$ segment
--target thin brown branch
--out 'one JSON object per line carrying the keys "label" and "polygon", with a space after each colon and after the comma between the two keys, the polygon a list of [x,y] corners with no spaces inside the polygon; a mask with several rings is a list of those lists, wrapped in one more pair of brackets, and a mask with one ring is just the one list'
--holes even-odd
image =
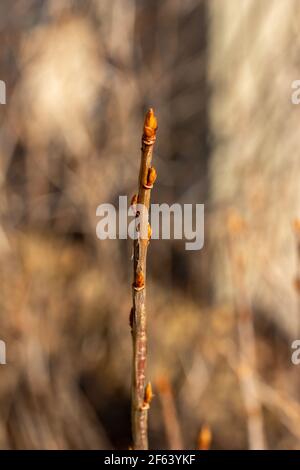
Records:
{"label": "thin brown branch", "polygon": [[150,203],[151,190],[156,177],[156,172],[151,166],[154,142],[156,138],[157,122],[152,109],[149,109],[145,119],[142,139],[141,160],[139,179],[139,188],[137,200],[137,218],[136,229],[138,232],[138,237],[134,242],[134,280],[132,289],[133,297],[133,305],[130,322],[132,330],[133,350],[132,379],[132,399],[131,412],[132,426],[133,448],[137,450],[144,450],[148,449],[148,434],[147,429],[148,411],[150,403],[149,396],[149,386],[145,389],[146,364],[147,348],[146,319],[146,266],[147,250],[151,234],[151,230],[148,224],[148,214]]}
{"label": "thin brown branch", "polygon": [[167,376],[162,376],[157,379],[156,384],[159,394],[162,410],[163,420],[167,439],[170,450],[180,450],[184,449],[183,440],[180,426],[175,403],[174,396],[171,384]]}
{"label": "thin brown branch", "polygon": [[[288,396],[271,386],[265,383],[261,376],[260,377],[256,372],[255,377],[256,384],[259,392],[261,402],[264,406],[272,411],[277,412],[278,417],[282,423],[286,426],[290,433],[294,435],[298,439],[300,439],[300,432],[299,428],[300,416],[300,404],[290,396]],[[240,372],[240,367],[235,350],[234,350],[228,343],[224,349],[224,343],[222,349],[219,349],[219,352],[227,361],[232,370],[239,376]]]}
{"label": "thin brown branch", "polygon": [[253,313],[245,284],[245,274],[244,251],[238,249],[242,234],[246,232],[246,225],[244,221],[237,212],[232,212],[227,219],[229,237],[228,241],[229,255],[231,263],[237,322],[239,346],[239,373],[238,375],[247,418],[248,437],[249,447],[250,450],[264,450],[266,447],[266,442],[264,428],[263,412],[258,388],[255,377],[256,373],[256,345],[255,332],[253,322]]}

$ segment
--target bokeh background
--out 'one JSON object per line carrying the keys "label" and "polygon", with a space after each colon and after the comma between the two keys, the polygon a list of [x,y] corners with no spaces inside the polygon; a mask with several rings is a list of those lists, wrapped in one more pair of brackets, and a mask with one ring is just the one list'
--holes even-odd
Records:
{"label": "bokeh background", "polygon": [[148,107],[153,106],[160,122],[154,158],[158,179],[151,197],[153,202],[205,203],[205,245],[201,251],[186,251],[183,240],[152,240],[149,251],[147,296],[149,345],[148,375],[155,393],[150,412],[149,435],[151,449],[187,448],[238,449],[258,448],[291,449],[300,448],[300,367],[291,363],[291,342],[300,337],[300,314],[298,270],[300,266],[300,188],[299,132],[300,108],[291,103],[291,82],[300,78],[299,0],[43,0],[2,0],[0,4],[0,78],[7,84],[7,104],[0,107],[0,338],[7,343],[7,365],[0,365],[0,449],[127,449],[131,446],[130,421],[131,340],[128,319],[131,306],[132,248],[131,240],[99,241],[96,237],[96,207],[103,202],[118,203],[118,195],[133,196],[137,186],[143,116]]}

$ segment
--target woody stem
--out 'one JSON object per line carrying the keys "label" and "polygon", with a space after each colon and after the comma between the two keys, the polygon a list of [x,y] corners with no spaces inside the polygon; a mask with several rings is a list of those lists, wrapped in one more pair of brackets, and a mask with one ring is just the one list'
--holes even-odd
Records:
{"label": "woody stem", "polygon": [[[149,242],[148,238],[141,238],[141,227],[139,237],[134,242],[134,280],[132,289],[133,303],[133,307],[131,317],[131,321],[133,348],[132,375],[132,383],[131,392],[132,396],[131,411],[133,448],[137,450],[144,450],[148,449],[148,411],[149,405],[144,402],[145,390],[146,367],[147,347],[146,318],[146,266],[147,250]],[[153,129],[153,134],[152,138],[147,137],[144,132],[142,139],[141,160],[139,178],[138,204],[142,205],[146,208],[147,220],[140,220],[140,227],[142,223],[148,223],[148,214],[150,203],[151,188],[146,188],[149,169],[151,165],[156,129]]]}

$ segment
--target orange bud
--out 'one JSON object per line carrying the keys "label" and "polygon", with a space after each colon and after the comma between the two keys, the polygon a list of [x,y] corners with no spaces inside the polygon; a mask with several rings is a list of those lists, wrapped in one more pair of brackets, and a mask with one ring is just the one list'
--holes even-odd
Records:
{"label": "orange bud", "polygon": [[150,404],[152,400],[154,395],[153,395],[151,382],[148,382],[146,387],[145,389],[144,400],[144,404],[149,405],[151,405]]}
{"label": "orange bud", "polygon": [[147,184],[147,185],[152,186],[155,181],[157,177],[157,173],[154,167],[150,167],[148,171]]}
{"label": "orange bud", "polygon": [[155,137],[156,131],[158,126],[157,125],[157,120],[154,114],[154,112],[152,108],[150,108],[147,113],[145,118],[144,125],[144,135],[147,137],[151,138]]}
{"label": "orange bud", "polygon": [[149,223],[148,224],[148,238],[150,241],[152,234],[152,229]]}
{"label": "orange bud", "polygon": [[210,428],[208,425],[207,425],[202,426],[202,427],[198,437],[198,449],[201,450],[209,450],[211,445],[212,435]]}
{"label": "orange bud", "polygon": [[142,272],[138,272],[140,273],[137,273],[135,280],[135,287],[140,288],[142,288],[144,285],[144,276]]}
{"label": "orange bud", "polygon": [[136,194],[134,194],[131,199],[131,204],[129,205],[134,206],[137,204],[138,198]]}

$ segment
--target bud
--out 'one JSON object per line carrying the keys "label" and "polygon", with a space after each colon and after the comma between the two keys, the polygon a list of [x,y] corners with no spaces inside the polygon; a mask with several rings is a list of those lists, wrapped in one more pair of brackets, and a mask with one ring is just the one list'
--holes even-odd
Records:
{"label": "bud", "polygon": [[148,171],[147,184],[147,185],[152,186],[154,183],[157,177],[157,173],[154,167],[150,167]]}
{"label": "bud", "polygon": [[198,437],[198,449],[201,450],[209,450],[211,445],[212,435],[210,428],[208,425],[204,425],[201,429],[201,430]]}
{"label": "bud", "polygon": [[144,400],[144,404],[149,406],[152,400],[154,395],[153,395],[151,382],[148,382],[146,387],[145,389]]}
{"label": "bud", "polygon": [[137,205],[137,203],[138,199],[137,194],[134,194],[131,199],[131,204],[129,205],[133,206]]}
{"label": "bud", "polygon": [[135,287],[139,289],[144,287],[144,276],[142,272],[138,272],[135,278],[134,288]]}
{"label": "bud", "polygon": [[157,127],[157,120],[154,114],[154,112],[152,108],[150,108],[147,113],[145,118],[144,125],[144,129],[143,131],[145,136],[149,138],[154,138],[156,133]]}
{"label": "bud", "polygon": [[152,229],[149,223],[148,224],[148,238],[150,241],[152,234]]}

